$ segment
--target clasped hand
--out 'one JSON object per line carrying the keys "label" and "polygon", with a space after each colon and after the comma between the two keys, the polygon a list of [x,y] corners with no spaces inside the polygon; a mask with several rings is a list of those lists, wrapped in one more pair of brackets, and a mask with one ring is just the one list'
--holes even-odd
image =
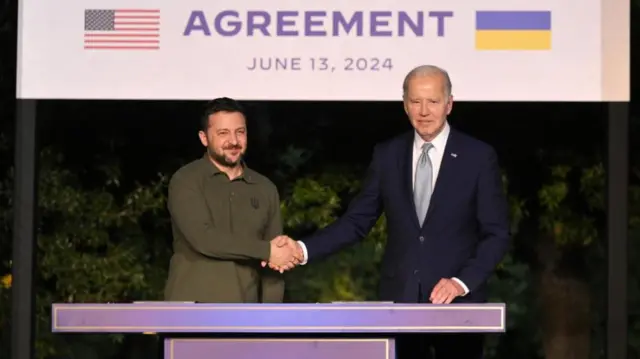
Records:
{"label": "clasped hand", "polygon": [[274,238],[271,242],[271,249],[269,261],[264,261],[260,264],[264,267],[268,265],[272,269],[284,273],[285,270],[290,270],[303,261],[303,255],[302,250],[296,241],[285,235],[281,235]]}

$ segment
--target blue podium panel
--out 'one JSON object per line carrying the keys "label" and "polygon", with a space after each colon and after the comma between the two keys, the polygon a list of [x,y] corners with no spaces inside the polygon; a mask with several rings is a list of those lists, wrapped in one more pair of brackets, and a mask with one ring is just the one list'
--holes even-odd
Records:
{"label": "blue podium panel", "polygon": [[395,358],[395,336],[407,333],[451,333],[476,332],[497,333],[505,331],[505,316],[506,308],[504,304],[452,304],[446,305],[374,303],[292,304],[211,304],[159,302],[125,304],[53,304],[52,331],[59,333],[155,333],[164,335],[164,359],[271,359],[350,359],[354,358],[391,359]]}
{"label": "blue podium panel", "polygon": [[337,359],[342,358],[393,359],[395,355],[395,344],[393,339],[355,339],[337,338],[305,339],[272,338],[268,339],[165,339],[165,359],[257,359]]}

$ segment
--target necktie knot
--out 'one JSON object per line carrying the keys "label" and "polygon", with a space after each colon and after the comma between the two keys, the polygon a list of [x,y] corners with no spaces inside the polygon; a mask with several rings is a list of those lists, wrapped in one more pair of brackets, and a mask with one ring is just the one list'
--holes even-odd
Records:
{"label": "necktie knot", "polygon": [[422,153],[420,157],[421,163],[424,163],[428,158],[428,152],[434,147],[432,143],[429,143],[427,142],[422,145]]}

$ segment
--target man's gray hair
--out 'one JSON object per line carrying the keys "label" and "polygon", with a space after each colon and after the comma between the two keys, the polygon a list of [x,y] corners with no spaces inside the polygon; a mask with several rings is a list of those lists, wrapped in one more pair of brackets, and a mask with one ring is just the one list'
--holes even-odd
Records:
{"label": "man's gray hair", "polygon": [[445,93],[447,97],[451,96],[452,92],[452,86],[451,81],[449,75],[446,70],[436,66],[432,65],[421,65],[411,70],[405,77],[403,84],[403,98],[406,98],[408,87],[409,81],[415,77],[422,76],[426,76],[438,74],[443,76],[444,78]]}

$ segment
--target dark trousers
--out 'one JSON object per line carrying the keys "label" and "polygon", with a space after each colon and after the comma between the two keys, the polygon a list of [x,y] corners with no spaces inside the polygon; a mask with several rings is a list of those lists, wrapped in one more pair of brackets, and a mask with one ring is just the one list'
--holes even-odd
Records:
{"label": "dark trousers", "polygon": [[[396,351],[398,359],[483,359],[484,339],[483,334],[467,333],[437,333],[435,334],[407,334],[399,336],[396,341]],[[423,293],[420,287],[418,303],[427,303],[429,293]]]}

